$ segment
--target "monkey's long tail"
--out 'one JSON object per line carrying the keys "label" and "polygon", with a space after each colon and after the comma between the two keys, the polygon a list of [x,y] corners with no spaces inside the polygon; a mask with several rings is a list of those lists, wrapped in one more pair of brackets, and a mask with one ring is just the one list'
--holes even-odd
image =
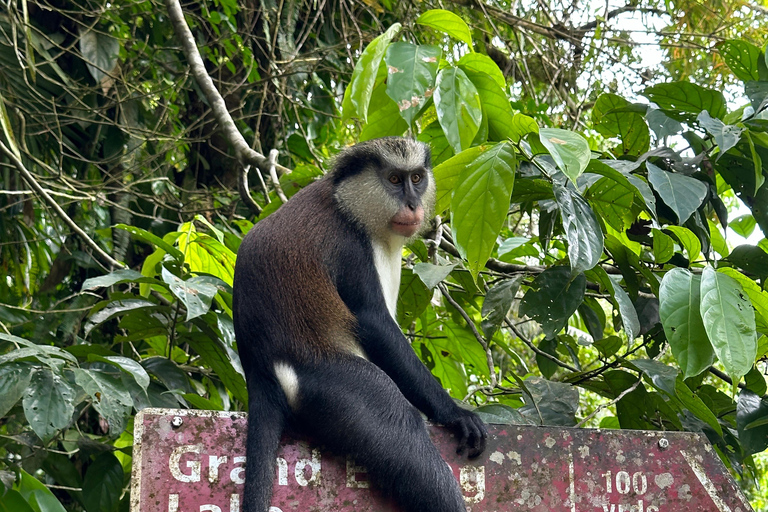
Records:
{"label": "monkey's long tail", "polygon": [[243,497],[243,512],[268,512],[273,486],[275,470],[276,453],[285,423],[285,405],[276,401],[274,397],[282,397],[282,391],[277,387],[277,383],[261,381],[249,387],[248,426],[246,445],[246,479]]}

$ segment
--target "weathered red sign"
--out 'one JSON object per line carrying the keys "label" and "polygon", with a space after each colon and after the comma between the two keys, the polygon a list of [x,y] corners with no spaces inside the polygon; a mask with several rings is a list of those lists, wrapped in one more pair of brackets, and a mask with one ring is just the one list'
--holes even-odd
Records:
{"label": "weathered red sign", "polygon": [[[704,436],[690,433],[549,428],[543,427],[491,425],[488,446],[482,457],[470,461],[455,454],[455,441],[446,430],[430,426],[430,435],[461,484],[468,509],[473,512],[529,511],[534,512],[750,512],[751,508]],[[240,512],[245,471],[246,414],[210,411],[146,409],[136,416],[131,505],[132,512]],[[384,512],[396,509],[369,487],[364,468],[347,459],[301,442],[284,441],[278,451],[271,512]]]}

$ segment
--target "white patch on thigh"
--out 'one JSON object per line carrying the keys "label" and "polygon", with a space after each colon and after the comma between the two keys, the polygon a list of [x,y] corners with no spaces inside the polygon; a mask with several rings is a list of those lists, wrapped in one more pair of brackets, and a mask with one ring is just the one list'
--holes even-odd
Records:
{"label": "white patch on thigh", "polygon": [[295,409],[298,403],[298,398],[299,386],[298,377],[294,369],[289,363],[277,362],[274,366],[275,374],[282,389],[291,408]]}

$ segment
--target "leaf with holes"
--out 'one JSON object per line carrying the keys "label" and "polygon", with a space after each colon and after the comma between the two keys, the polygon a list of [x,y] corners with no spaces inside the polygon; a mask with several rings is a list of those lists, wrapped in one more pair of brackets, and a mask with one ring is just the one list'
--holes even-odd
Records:
{"label": "leaf with holes", "polygon": [[732,278],[708,267],[703,270],[701,281],[701,299],[700,310],[706,332],[718,357],[729,374],[736,379],[746,374],[754,363],[757,351],[757,341],[754,310],[742,287]]}
{"label": "leaf with holes", "polygon": [[452,224],[456,245],[462,257],[468,260],[468,268],[475,277],[484,266],[491,254],[499,233],[508,213],[517,164],[513,145],[506,143],[501,143],[491,147],[478,156],[461,174],[454,190],[451,202]]}
{"label": "leaf with holes", "polygon": [[60,430],[68,426],[71,420],[74,409],[74,400],[76,396],[75,388],[71,386],[68,381],[45,367],[38,367],[32,373],[29,386],[24,395],[22,402],[25,415],[30,426],[37,435],[45,441],[49,440]]}
{"label": "leaf with holes", "polygon": [[743,81],[754,81],[759,80],[758,66],[758,62],[762,52],[758,47],[746,41],[740,40],[727,40],[717,44],[717,48],[725,62],[737,78]]}
{"label": "leaf with holes", "polygon": [[77,368],[73,370],[75,377],[75,382],[90,396],[92,405],[100,415],[108,421],[110,435],[117,436],[124,430],[133,405],[132,398],[118,377],[97,370]]}
{"label": "leaf with holes", "polygon": [[397,42],[390,45],[386,51],[385,60],[388,71],[386,90],[387,95],[397,104],[399,113],[409,126],[413,124],[414,118],[433,94],[438,65],[442,53],[439,47],[428,45],[416,45],[404,42]]}

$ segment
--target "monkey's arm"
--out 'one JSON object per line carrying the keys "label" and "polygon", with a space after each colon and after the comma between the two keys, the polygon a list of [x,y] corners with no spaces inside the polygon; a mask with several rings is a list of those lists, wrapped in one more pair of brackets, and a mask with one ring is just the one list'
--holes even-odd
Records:
{"label": "monkey's arm", "polygon": [[467,449],[470,457],[477,456],[483,451],[487,434],[486,428],[475,414],[459,407],[419,359],[393,319],[389,315],[387,311],[372,307],[359,310],[357,317],[359,333],[363,347],[371,361],[387,373],[397,385],[406,398],[432,420],[449,427],[456,433],[459,439],[459,453]]}

